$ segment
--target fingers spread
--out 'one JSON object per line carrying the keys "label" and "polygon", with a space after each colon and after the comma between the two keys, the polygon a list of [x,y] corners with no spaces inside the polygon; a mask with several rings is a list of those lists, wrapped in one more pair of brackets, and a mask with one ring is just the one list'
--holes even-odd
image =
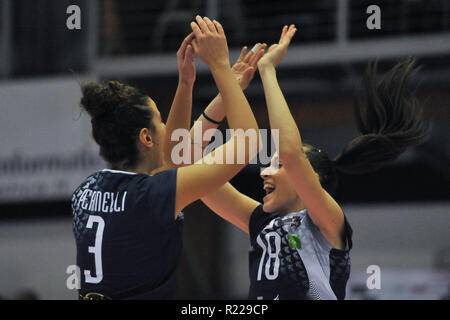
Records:
{"label": "fingers spread", "polygon": [[280,39],[279,43],[280,42],[284,39],[284,38],[288,30],[288,26],[286,25],[285,25],[282,30],[282,33]]}
{"label": "fingers spread", "polygon": [[237,63],[242,62],[245,57],[247,50],[248,49],[247,46],[244,46],[242,50],[241,51],[239,58],[237,59]]}
{"label": "fingers spread", "polygon": [[224,30],[222,26],[218,21],[214,20],[213,22],[216,27],[219,34],[221,35],[225,35],[225,34]]}
{"label": "fingers spread", "polygon": [[192,22],[191,23],[191,29],[192,29],[194,34],[196,38],[198,38],[202,35],[202,31],[201,30],[197,24],[198,23]]}
{"label": "fingers spread", "polygon": [[196,19],[197,23],[200,28],[202,33],[205,34],[211,33],[205,21],[198,15],[197,14]]}
{"label": "fingers spread", "polygon": [[292,25],[289,31],[289,35],[291,39],[292,39],[292,38],[295,34],[297,32],[297,28],[293,25]]}
{"label": "fingers spread", "polygon": [[286,40],[290,42],[293,37],[295,34],[297,30],[295,26],[295,25],[292,24],[286,32],[284,37],[285,37]]}
{"label": "fingers spread", "polygon": [[255,52],[255,48],[259,47],[259,44],[256,44],[246,55],[243,60],[244,63],[249,63],[252,57],[254,56]]}
{"label": "fingers spread", "polygon": [[286,26],[284,26],[282,33],[281,39],[279,43],[281,45],[284,47],[287,47],[290,43],[297,30],[293,24],[289,26],[289,28]]}
{"label": "fingers spread", "polygon": [[211,31],[213,33],[217,33],[216,27],[215,26],[212,22],[208,17],[204,17],[203,19],[207,26],[210,32]]}
{"label": "fingers spread", "polygon": [[249,62],[250,65],[254,67],[256,67],[259,60],[264,56],[267,45],[268,44],[262,44],[259,48],[257,52],[252,56]]}

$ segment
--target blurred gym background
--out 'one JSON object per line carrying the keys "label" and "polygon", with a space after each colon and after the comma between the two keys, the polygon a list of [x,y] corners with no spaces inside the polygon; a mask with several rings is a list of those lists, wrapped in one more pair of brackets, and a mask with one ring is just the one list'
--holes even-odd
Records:
{"label": "blurred gym background", "polygon": [[[347,289],[347,299],[445,299],[449,297],[450,265],[450,0],[389,0],[377,1],[355,0],[264,0],[126,0],[0,0],[0,296],[4,299],[76,299],[77,292],[66,287],[67,268],[75,263],[75,244],[71,228],[70,196],[73,190],[88,174],[105,167],[90,136],[90,121],[78,108],[80,96],[79,83],[88,80],[119,80],[146,90],[166,118],[177,86],[176,51],[184,37],[190,32],[189,23],[198,13],[222,21],[227,36],[233,63],[243,45],[253,46],[256,42],[277,43],[282,25],[294,23],[300,28],[285,60],[279,68],[280,83],[305,140],[326,150],[334,157],[357,134],[353,116],[353,94],[368,61],[378,58],[381,75],[403,57],[416,56],[423,67],[412,86],[423,104],[426,116],[433,124],[432,137],[427,143],[408,152],[394,163],[376,173],[358,177],[341,175],[338,197],[354,230],[351,277]],[[214,215],[199,201],[185,209],[184,251],[179,271],[179,299],[246,299],[248,287],[248,236]],[[193,121],[218,91],[205,65],[198,62],[198,74],[194,94]],[[261,201],[263,192],[259,174],[259,166],[245,168],[232,182],[242,192]],[[262,129],[269,127],[261,81],[257,75],[246,93]],[[381,8],[381,30],[368,30],[366,8],[374,3]],[[66,8],[77,4],[81,9],[81,30],[68,30]],[[367,288],[367,268],[372,265],[380,266],[381,289]]]}

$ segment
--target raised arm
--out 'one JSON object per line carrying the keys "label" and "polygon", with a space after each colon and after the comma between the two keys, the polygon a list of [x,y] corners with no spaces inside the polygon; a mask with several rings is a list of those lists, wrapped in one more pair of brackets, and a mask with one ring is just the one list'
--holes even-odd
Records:
{"label": "raised arm", "polygon": [[215,21],[213,22],[207,18],[203,19],[197,15],[196,22],[190,23],[196,38],[192,42],[196,55],[208,65],[221,95],[225,108],[227,118],[230,128],[236,129],[240,128],[245,130],[257,128],[257,124],[247,100],[242,90],[234,77],[233,71],[230,66],[227,42],[224,31],[219,22]]}
{"label": "raised arm", "polygon": [[[218,22],[196,16],[196,22],[190,23],[196,38],[191,42],[196,55],[202,59],[209,67],[221,95],[229,124],[232,129],[254,130],[256,141],[247,142],[245,136],[235,135],[226,143],[202,159],[194,165],[178,169],[177,182],[176,214],[190,203],[199,199],[207,193],[217,189],[228,181],[242,169],[252,158],[256,156],[260,149],[259,128],[247,100],[235,78],[230,66],[227,42],[222,26]],[[226,163],[226,152],[233,152],[236,156],[238,147],[245,147],[245,163],[240,163],[234,159],[233,163]]]}
{"label": "raised arm", "polygon": [[[257,67],[257,63],[264,54],[267,44],[256,44],[252,50],[248,51],[247,47],[243,47],[239,57],[231,69],[242,90],[245,90],[249,85],[254,77]],[[192,141],[194,141],[194,133],[201,132],[201,136],[203,137],[206,131],[212,129],[217,129],[220,123],[225,119],[226,112],[220,92],[209,104],[204,111],[195,122],[190,132]],[[203,150],[210,142],[210,141],[202,139],[202,145],[193,144],[194,148],[198,148],[202,151],[196,154],[203,154]],[[200,159],[194,159],[194,163]]]}
{"label": "raised arm", "polygon": [[163,170],[178,167],[172,160],[171,154],[173,148],[177,142],[172,140],[171,137],[174,130],[179,129],[189,130],[191,120],[192,104],[192,93],[193,87],[196,77],[196,71],[194,59],[194,51],[191,43],[194,38],[194,34],[190,33],[183,41],[177,53],[177,60],[179,72],[179,78],[177,90],[173,102],[166,124],[166,131],[164,143],[164,148],[163,152],[164,156],[164,166]]}
{"label": "raised arm", "polygon": [[[228,182],[218,189],[202,197],[201,200],[215,213],[242,230],[248,233],[250,215],[260,203],[241,193]],[[234,75],[243,91],[247,88],[254,76],[257,67],[257,63],[264,54],[266,48],[266,44],[257,44],[253,49],[247,52],[247,47],[243,48],[238,59],[232,68]],[[194,130],[202,130],[202,133],[209,129],[215,129],[219,126],[216,122],[221,122],[225,116],[225,109],[220,93],[207,107],[204,112],[208,118],[213,119],[214,123],[202,116],[195,122],[194,126],[191,130],[191,137],[194,138]],[[203,154],[203,150],[210,141],[203,141],[202,146],[194,145],[195,148],[200,148],[200,154]]]}
{"label": "raised arm", "polygon": [[285,26],[282,32],[280,42],[270,47],[269,52],[258,62],[258,68],[263,83],[271,129],[279,129],[279,144],[277,148],[280,163],[286,171],[297,193],[306,207],[311,218],[331,245],[338,248],[343,247],[342,234],[344,228],[344,216],[342,210],[333,198],[322,188],[318,176],[313,169],[303,150],[301,136],[295,121],[292,116],[283,94],[279,86],[276,73],[276,67],[285,56],[292,38],[297,30],[292,24],[289,28]]}

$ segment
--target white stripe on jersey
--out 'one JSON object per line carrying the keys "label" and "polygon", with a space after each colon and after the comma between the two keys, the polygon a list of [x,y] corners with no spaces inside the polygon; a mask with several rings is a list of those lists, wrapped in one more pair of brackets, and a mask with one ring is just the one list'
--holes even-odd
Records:
{"label": "white stripe on jersey", "polygon": [[135,175],[136,175],[136,173],[124,171],[114,170],[109,169],[105,169],[101,171],[105,172],[118,173],[124,174]]}

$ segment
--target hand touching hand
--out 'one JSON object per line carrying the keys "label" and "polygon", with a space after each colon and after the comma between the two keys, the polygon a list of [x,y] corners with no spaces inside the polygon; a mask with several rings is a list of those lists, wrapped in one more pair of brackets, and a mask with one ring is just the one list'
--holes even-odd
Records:
{"label": "hand touching hand", "polygon": [[185,38],[180,47],[177,53],[177,58],[179,73],[179,82],[184,83],[189,85],[193,85],[196,79],[196,68],[194,58],[194,50],[192,46],[192,41],[194,38],[194,34],[192,33]]}
{"label": "hand touching hand", "polygon": [[233,73],[241,86],[242,90],[246,89],[254,77],[255,72],[259,61],[264,54],[267,46],[266,44],[257,44],[254,50],[250,50],[247,54],[247,47],[243,48],[240,55],[238,59],[232,68]]}
{"label": "hand touching hand", "polygon": [[258,66],[268,65],[272,65],[276,67],[286,55],[288,47],[293,37],[297,31],[296,27],[292,24],[290,27],[284,26],[279,43],[271,46],[266,54],[259,60]]}
{"label": "hand touching hand", "polygon": [[196,17],[196,22],[191,22],[191,27],[196,38],[191,42],[196,55],[211,68],[212,67],[219,66],[230,67],[229,56],[229,52],[226,37],[222,26],[216,21],[212,22],[208,17],[202,18],[199,16]]}

